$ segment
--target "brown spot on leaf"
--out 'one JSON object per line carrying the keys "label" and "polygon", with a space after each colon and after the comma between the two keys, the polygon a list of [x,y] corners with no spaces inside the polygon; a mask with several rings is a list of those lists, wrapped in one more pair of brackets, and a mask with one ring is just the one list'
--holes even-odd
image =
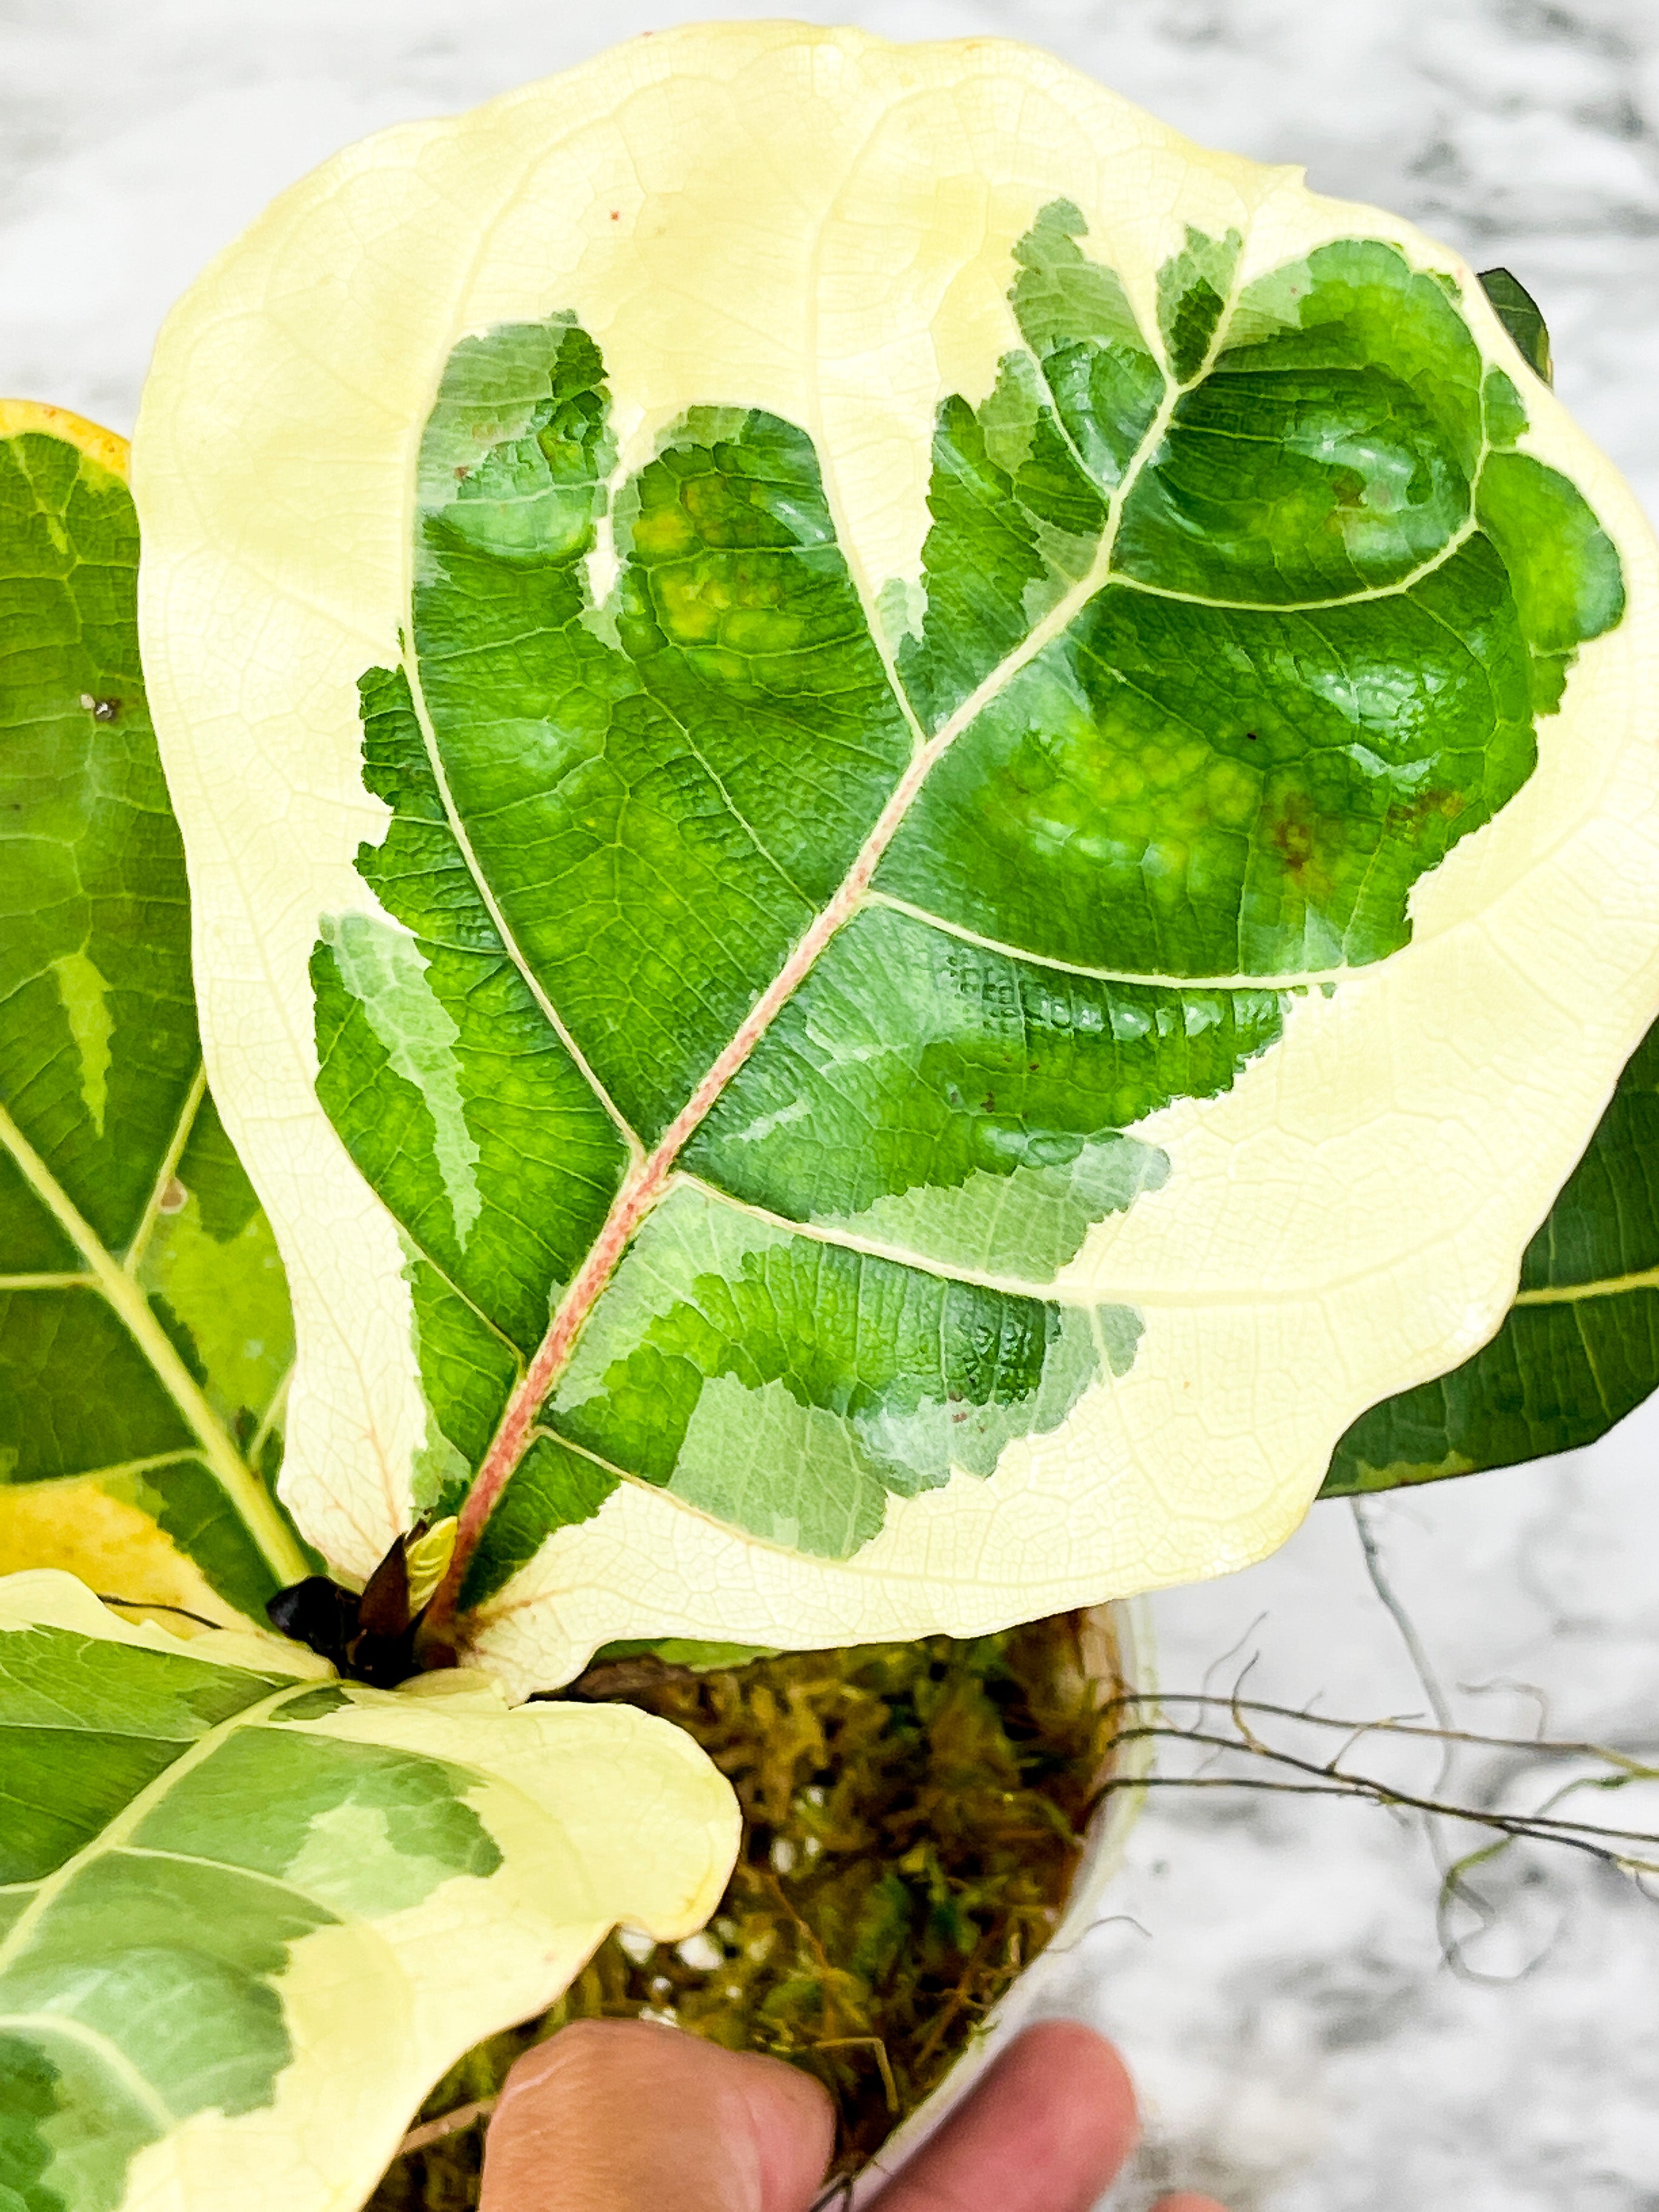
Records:
{"label": "brown spot on leaf", "polygon": [[1409,800],[1396,802],[1389,808],[1388,821],[1391,830],[1407,833],[1437,817],[1449,822],[1455,819],[1465,811],[1466,799],[1462,790],[1432,786]]}
{"label": "brown spot on leaf", "polygon": [[1273,825],[1271,833],[1273,842],[1291,873],[1299,874],[1306,870],[1314,855],[1316,841],[1313,826],[1309,821],[1287,811]]}
{"label": "brown spot on leaf", "polygon": [[1328,898],[1334,888],[1330,867],[1342,841],[1341,822],[1320,817],[1304,791],[1287,792],[1265,827],[1267,841],[1279,855],[1287,875],[1306,899],[1317,907]]}

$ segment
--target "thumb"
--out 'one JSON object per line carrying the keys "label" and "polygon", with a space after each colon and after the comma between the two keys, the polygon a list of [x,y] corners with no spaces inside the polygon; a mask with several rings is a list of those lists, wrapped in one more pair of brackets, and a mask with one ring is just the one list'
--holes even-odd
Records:
{"label": "thumb", "polygon": [[816,2081],[778,2060],[726,2051],[685,2033],[647,2021],[575,2022],[521,2058],[510,2073],[487,2137],[479,2212],[806,2212],[830,2155],[835,2129],[828,2097]]}
{"label": "thumb", "polygon": [[1138,2130],[1133,2092],[1122,2061],[1112,2046],[1079,2022],[1052,2019],[1028,2028],[1000,2053],[938,2132],[921,2144],[878,2199],[871,2212],[1087,2212],[1133,2150]]}

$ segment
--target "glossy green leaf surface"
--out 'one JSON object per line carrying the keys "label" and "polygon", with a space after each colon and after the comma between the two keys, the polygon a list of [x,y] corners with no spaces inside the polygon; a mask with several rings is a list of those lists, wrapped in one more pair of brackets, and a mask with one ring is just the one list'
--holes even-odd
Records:
{"label": "glossy green leaf surface", "polygon": [[[1619,620],[1620,566],[1583,496],[1558,472],[1487,441],[1480,354],[1444,289],[1380,243],[1345,240],[1244,289],[1220,330],[1228,249],[1198,234],[1160,276],[1166,367],[1136,327],[1116,274],[1084,252],[1078,210],[1057,204],[1018,243],[1011,301],[1030,350],[1006,356],[986,403],[945,402],[935,435],[924,621],[885,655],[840,552],[811,440],[757,410],[694,411],[619,483],[602,353],[569,315],[462,342],[425,433],[411,660],[363,678],[366,777],[394,818],[358,865],[389,918],[326,921],[314,959],[319,1097],[410,1241],[422,1360],[447,1472],[424,1505],[453,1511],[586,1257],[617,1218],[633,1159],[677,1177],[585,1300],[584,1330],[535,1412],[544,1437],[774,1544],[846,1559],[879,1532],[887,1500],[994,1471],[1010,1441],[1058,1428],[1088,1387],[1131,1366],[1142,1323],[1133,1310],[1042,1297],[1097,1222],[1164,1182],[1167,1158],[1127,1130],[1177,1099],[1214,1095],[1277,1038],[1297,973],[1379,960],[1407,942],[1412,884],[1519,788],[1535,760],[1534,669]],[[476,1604],[556,1525],[517,1509],[466,1586]],[[588,567],[605,529],[621,563],[610,597],[596,604]],[[790,960],[816,927],[823,948],[797,978]],[[512,1477],[557,1512],[538,1467]]]}
{"label": "glossy green leaf surface", "polygon": [[611,1923],[624,1914],[670,1940],[690,1932],[719,1897],[737,1838],[737,1811],[728,1788],[687,1737],[628,1708],[538,1707],[514,1714],[477,1675],[405,1696],[319,1679],[328,1668],[271,1638],[127,1631],[67,1575],[34,1571],[0,1580],[0,1745],[9,1811],[0,1838],[0,2201],[33,2212],[192,2212],[233,2203],[255,2212],[355,2212],[431,2081],[471,2041],[551,2002]]}
{"label": "glossy green leaf surface", "polygon": [[431,1630],[529,1688],[564,1679],[594,1644],[647,1636],[772,1645],[966,1628],[1242,1565],[1287,1533],[1360,1408],[1470,1348],[1503,1311],[1519,1255],[1653,1010],[1659,970],[1654,549],[1627,494],[1536,380],[1467,264],[1391,217],[1318,199],[1290,174],[1205,153],[1040,54],[995,42],[899,50],[856,32],[771,23],[683,30],[330,166],[276,207],[177,312],[140,425],[149,655],[168,771],[217,952],[202,990],[216,1083],[293,1266],[304,1359],[284,1485],[313,1540],[358,1574],[416,1514],[458,1514],[457,1559]]}
{"label": "glossy green leaf surface", "polygon": [[1589,1147],[1525,1253],[1516,1302],[1492,1341],[1452,1372],[1376,1406],[1352,1425],[1338,1447],[1321,1495],[1353,1495],[1522,1462],[1591,1443],[1659,1388],[1659,1027],[1655,1027],[1628,1062]]}
{"label": "glossy green leaf surface", "polygon": [[0,1569],[63,1565],[118,1595],[259,1615],[265,1596],[306,1570],[304,1554],[270,1496],[294,1340],[286,1288],[270,1231],[204,1089],[193,995],[184,858],[160,768],[139,666],[135,605],[138,535],[119,442],[55,409],[0,407]]}

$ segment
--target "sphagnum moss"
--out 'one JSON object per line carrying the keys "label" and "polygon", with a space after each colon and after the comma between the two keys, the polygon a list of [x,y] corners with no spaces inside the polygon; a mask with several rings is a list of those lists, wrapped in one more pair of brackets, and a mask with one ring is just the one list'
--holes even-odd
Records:
{"label": "sphagnum moss", "polygon": [[[746,1819],[743,1854],[707,1934],[673,1948],[613,1936],[548,2015],[480,2045],[441,2081],[423,2110],[431,2118],[494,2094],[518,2053],[576,2017],[655,2017],[733,2048],[767,2051],[810,2070],[828,2087],[838,2109],[837,2172],[856,2169],[942,2078],[988,2011],[1054,1932],[1072,1879],[1114,1725],[1097,1671],[1085,1663],[1079,1616],[1066,1615],[1003,1634],[785,1655],[717,1672],[694,1672],[651,1659],[611,1660],[591,1668],[570,1694],[626,1699],[689,1730],[733,1784]],[[461,2212],[477,2203],[483,2129],[474,2126],[394,2162],[370,2212]]]}

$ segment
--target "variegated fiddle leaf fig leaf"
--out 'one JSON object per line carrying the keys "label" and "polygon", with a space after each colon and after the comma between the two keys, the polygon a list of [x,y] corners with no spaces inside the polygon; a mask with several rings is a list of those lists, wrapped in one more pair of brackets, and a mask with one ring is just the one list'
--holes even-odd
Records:
{"label": "variegated fiddle leaf fig leaf", "polygon": [[1294,174],[1203,152],[1042,55],[992,41],[898,50],[859,33],[742,24],[665,34],[468,116],[374,141],[286,196],[177,310],[159,349],[137,441],[157,720],[215,950],[201,988],[215,1082],[295,1267],[302,1377],[284,1488],[313,1541],[359,1571],[415,1513],[460,1513],[440,1626],[525,1689],[563,1678],[595,1643],[652,1635],[783,1645],[978,1626],[1243,1564],[1287,1533],[1363,1407],[1467,1356],[1506,1310],[1521,1253],[1659,999],[1659,763],[1653,544],[1627,493],[1523,362],[1467,265],[1397,220],[1310,195]]}
{"label": "variegated fiddle leaf fig leaf", "polygon": [[1659,1388],[1659,1025],[1654,1026],[1628,1062],[1588,1150],[1525,1252],[1516,1301],[1492,1340],[1452,1372],[1394,1396],[1361,1416],[1339,1443],[1321,1494],[1328,1497],[1368,1492],[1530,1461],[1593,1443]]}
{"label": "variegated fiddle leaf fig leaf", "polygon": [[110,1595],[207,1613],[259,1616],[265,1597],[307,1571],[307,1557],[271,1495],[293,1335],[283,1275],[270,1228],[205,1091],[192,991],[188,887],[140,676],[136,611],[137,537],[123,441],[59,409],[0,402],[0,1571],[56,1565]]}
{"label": "variegated fiddle leaf fig leaf", "polygon": [[497,1688],[476,1672],[424,1676],[405,1693],[333,1681],[325,1663],[272,1638],[214,1633],[191,1642],[118,1620],[69,1575],[39,1571],[0,1580],[0,1744],[8,1808],[0,1828],[0,2203],[36,2212],[356,2212],[432,2083],[473,2041],[549,2005],[619,1918],[674,1941],[699,1928],[720,1894],[736,1850],[739,1820],[732,1790],[688,1736],[629,1707],[569,1704],[508,1708]]}

